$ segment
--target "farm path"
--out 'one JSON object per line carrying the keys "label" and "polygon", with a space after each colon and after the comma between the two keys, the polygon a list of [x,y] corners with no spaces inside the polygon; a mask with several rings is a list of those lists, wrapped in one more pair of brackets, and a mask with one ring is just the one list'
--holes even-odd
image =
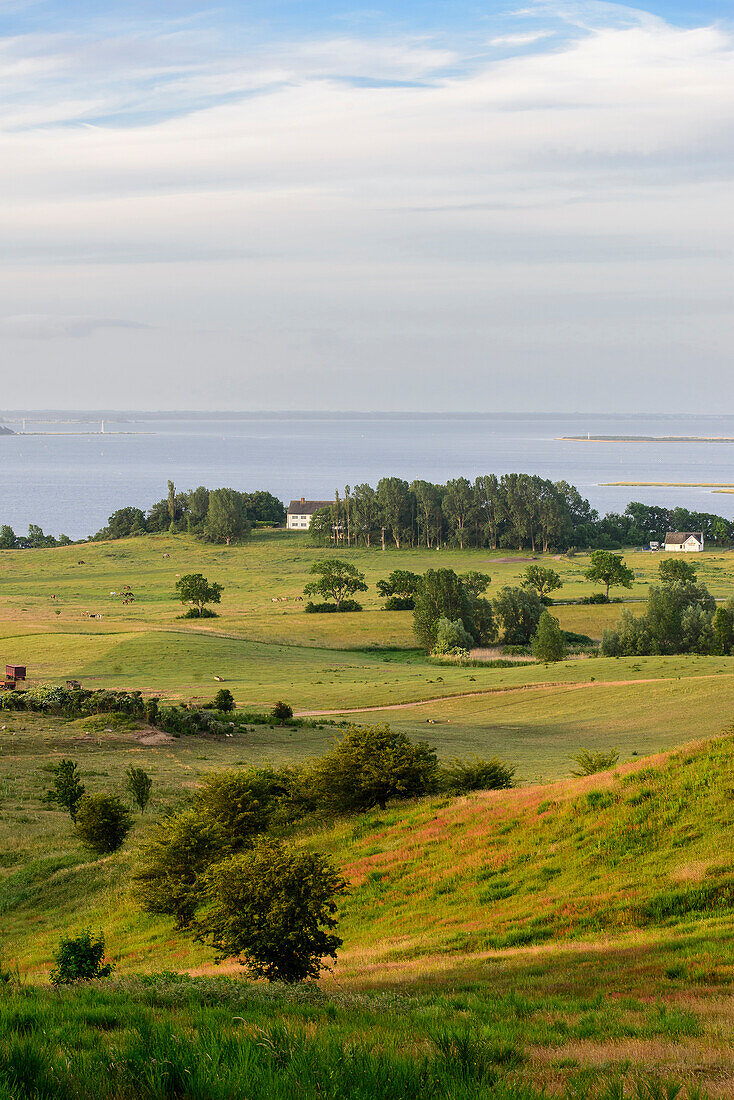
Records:
{"label": "farm path", "polygon": [[[570,683],[566,681],[559,681],[503,686],[468,692],[455,692],[449,695],[429,697],[424,699],[392,704],[313,711],[299,711],[294,716],[301,718],[337,716],[346,714],[391,711],[413,708],[460,699],[468,699],[492,695],[519,692],[542,691],[561,689],[571,691],[594,688],[618,687],[661,682],[666,682],[669,677],[652,677],[646,678],[604,681],[589,681]],[[709,674],[687,677],[690,681],[714,678]]]}

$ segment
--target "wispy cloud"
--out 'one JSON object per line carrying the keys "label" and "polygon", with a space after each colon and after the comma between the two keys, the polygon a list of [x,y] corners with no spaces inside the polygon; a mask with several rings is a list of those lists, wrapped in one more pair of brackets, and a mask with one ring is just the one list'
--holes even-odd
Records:
{"label": "wispy cloud", "polygon": [[98,330],[117,329],[142,330],[149,327],[138,322],[115,319],[34,314],[0,317],[0,334],[16,339],[77,339],[89,336]]}

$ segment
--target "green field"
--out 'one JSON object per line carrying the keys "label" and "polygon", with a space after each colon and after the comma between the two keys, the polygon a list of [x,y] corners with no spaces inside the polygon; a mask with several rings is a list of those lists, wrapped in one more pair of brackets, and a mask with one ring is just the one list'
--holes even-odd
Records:
{"label": "green field", "polygon": [[[492,574],[490,592],[517,580],[531,555],[497,552],[344,550],[371,584],[360,614],[310,616],[298,601],[312,561],[329,555],[300,536],[265,531],[244,547],[218,548],[175,535],[0,555],[0,636],[6,661],[28,665],[30,682],[138,689],[175,700],[206,701],[223,681],[239,703],[269,708],[280,697],[314,721],[299,727],[256,725],[232,737],[154,735],[140,723],[107,715],[75,721],[23,712],[2,712],[0,735],[0,969],[16,970],[22,984],[0,987],[0,1100],[47,1096],[185,1097],[242,1095],[303,1096],[535,1096],[526,1086],[610,1098],[621,1079],[636,1100],[654,1100],[666,1079],[719,1096],[733,1096],[731,983],[734,979],[733,741],[699,744],[731,724],[734,713],[734,657],[591,658],[497,668],[432,661],[415,649],[410,614],[382,612],[373,584],[396,567],[478,569]],[[386,722],[434,745],[442,758],[495,754],[517,767],[519,789],[452,799],[436,796],[299,832],[295,840],[332,855],[351,882],[339,925],[345,942],[336,970],[314,990],[290,991],[241,982],[234,962],[217,969],[207,949],[139,910],[128,884],[137,846],[156,816],[185,802],[206,772],[224,767],[297,761],[326,750],[345,718],[358,723]],[[120,793],[128,763],[142,764],[154,779],[152,806],[119,854],[95,860],[78,844],[67,815],[42,800],[52,763],[69,755],[78,761],[87,789]],[[68,993],[63,1003],[44,986],[59,937],[87,926],[104,931],[118,971],[107,986]],[[218,619],[183,621],[173,590],[177,575],[197,570],[226,586]],[[598,638],[623,605],[557,605],[563,627]],[[734,595],[734,556],[706,552],[696,557],[700,577],[719,599]],[[572,752],[615,747],[621,752],[617,773],[569,781]],[[563,600],[588,595],[587,556],[550,559],[564,580]],[[627,553],[637,581],[625,597],[637,610],[662,556]],[[154,1080],[165,1044],[182,1086]],[[11,1065],[20,1065],[32,1086],[8,1085]],[[136,594],[132,605],[110,595],[127,583]],[[206,1058],[221,1068],[206,1074]]]}

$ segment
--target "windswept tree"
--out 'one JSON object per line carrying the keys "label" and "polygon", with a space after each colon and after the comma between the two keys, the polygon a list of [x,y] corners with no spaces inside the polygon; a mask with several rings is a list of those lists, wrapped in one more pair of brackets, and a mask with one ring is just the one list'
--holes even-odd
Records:
{"label": "windswept tree", "polygon": [[310,572],[319,579],[308,583],[304,588],[304,595],[320,595],[326,600],[333,601],[338,610],[345,599],[350,599],[358,592],[367,591],[368,587],[365,582],[364,575],[352,564],[339,559],[325,559],[313,563]]}
{"label": "windswept tree", "polygon": [[625,563],[621,556],[610,551],[598,549],[593,551],[590,556],[590,567],[585,571],[584,575],[587,580],[605,585],[605,596],[608,601],[610,587],[617,586],[631,589],[634,579],[634,572]]}

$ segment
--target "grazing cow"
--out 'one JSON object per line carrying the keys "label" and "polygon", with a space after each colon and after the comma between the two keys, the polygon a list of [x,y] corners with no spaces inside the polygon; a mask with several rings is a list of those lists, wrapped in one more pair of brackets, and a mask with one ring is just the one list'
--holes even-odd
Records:
{"label": "grazing cow", "polygon": [[279,598],[277,597],[272,597],[271,600],[271,602],[276,603],[274,602],[279,602]]}

